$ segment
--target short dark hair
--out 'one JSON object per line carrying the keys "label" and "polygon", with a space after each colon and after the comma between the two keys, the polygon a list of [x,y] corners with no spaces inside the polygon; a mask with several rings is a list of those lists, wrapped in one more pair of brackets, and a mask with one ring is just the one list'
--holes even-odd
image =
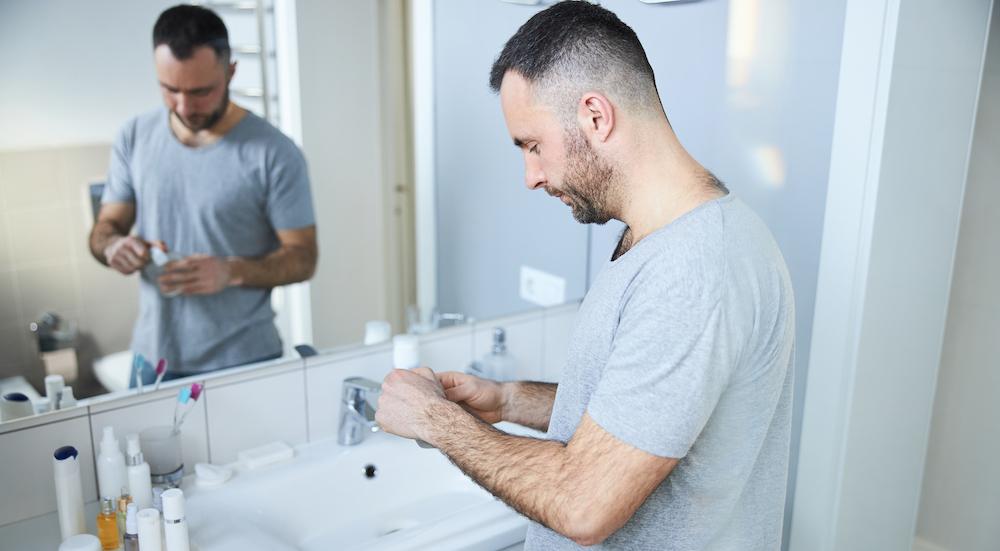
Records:
{"label": "short dark hair", "polygon": [[655,100],[656,107],[660,106],[652,67],[634,30],[607,9],[582,0],[567,0],[553,5],[530,18],[507,42],[492,66],[490,74],[490,86],[494,92],[499,92],[504,76],[509,72],[514,71],[534,86],[549,80],[562,88],[577,89],[582,86],[596,87],[609,96],[616,95],[620,101],[636,100],[640,103],[649,103]]}
{"label": "short dark hair", "polygon": [[211,47],[221,62],[229,62],[231,50],[228,39],[228,31],[222,19],[213,11],[203,7],[183,4],[169,8],[160,14],[153,28],[153,49],[166,44],[176,59],[183,60],[192,57],[196,48],[204,46]]}

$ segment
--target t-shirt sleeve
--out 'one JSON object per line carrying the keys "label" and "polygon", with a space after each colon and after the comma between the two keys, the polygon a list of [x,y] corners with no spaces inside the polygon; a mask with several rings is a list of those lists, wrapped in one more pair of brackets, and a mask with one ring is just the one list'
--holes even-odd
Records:
{"label": "t-shirt sleeve", "polygon": [[270,164],[267,198],[267,215],[272,226],[277,230],[304,228],[315,224],[313,206],[307,167],[305,159],[299,148],[290,141],[285,141],[281,147],[277,148]]}
{"label": "t-shirt sleeve", "polygon": [[117,135],[112,148],[106,182],[101,199],[101,203],[134,203],[136,198],[131,166],[131,156],[134,139],[136,121],[133,119],[124,125]]}
{"label": "t-shirt sleeve", "polygon": [[730,367],[725,344],[721,303],[717,292],[702,285],[689,285],[664,277],[633,282],[633,289],[624,304],[608,361],[588,406],[588,413],[597,424],[624,442],[658,456],[676,458],[685,456],[705,426],[729,380]]}

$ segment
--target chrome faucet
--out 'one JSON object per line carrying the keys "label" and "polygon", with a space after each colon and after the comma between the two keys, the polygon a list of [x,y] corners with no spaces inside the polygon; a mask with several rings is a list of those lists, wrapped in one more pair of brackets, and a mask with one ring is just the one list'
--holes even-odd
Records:
{"label": "chrome faucet", "polygon": [[362,442],[366,432],[376,432],[380,430],[375,421],[375,407],[382,388],[379,383],[360,377],[351,377],[344,380],[339,418],[338,443],[345,446],[355,445]]}

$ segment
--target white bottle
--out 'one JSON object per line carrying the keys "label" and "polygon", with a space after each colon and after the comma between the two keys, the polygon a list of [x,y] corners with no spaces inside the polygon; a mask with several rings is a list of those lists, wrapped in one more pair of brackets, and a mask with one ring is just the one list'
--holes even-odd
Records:
{"label": "white bottle", "polygon": [[160,513],[156,509],[150,508],[146,508],[138,511],[137,515],[138,541],[138,546],[141,551],[162,551]]}
{"label": "white bottle", "polygon": [[127,487],[127,481],[124,456],[121,451],[118,440],[115,436],[113,427],[108,426],[104,428],[100,452],[97,459],[97,468],[99,492],[100,497],[117,497],[122,488]]}
{"label": "white bottle", "polygon": [[185,517],[185,509],[183,492],[179,489],[173,488],[163,492],[162,497],[165,539],[165,551],[190,551],[188,527]]}
{"label": "white bottle", "polygon": [[404,334],[393,336],[393,367],[397,369],[413,369],[419,367],[420,363],[419,356],[419,339],[416,335]]}
{"label": "white bottle", "polygon": [[73,393],[73,387],[68,385],[61,390],[59,400],[59,409],[67,409],[77,405],[77,400]]}
{"label": "white bottle", "polygon": [[61,540],[65,540],[75,535],[86,533],[82,485],[77,450],[70,445],[56,449],[53,455],[54,475],[58,516],[61,534]]}
{"label": "white bottle", "polygon": [[483,356],[478,365],[483,377],[497,381],[509,381],[515,378],[516,361],[509,353],[506,346],[506,337],[505,330],[501,327],[495,327],[493,333],[493,344],[490,353]]}
{"label": "white bottle", "polygon": [[140,510],[152,507],[152,493],[150,467],[144,459],[140,446],[139,434],[132,433],[126,436],[127,455],[126,460],[129,493]]}
{"label": "white bottle", "polygon": [[45,377],[44,382],[46,397],[49,398],[51,410],[55,410],[60,409],[59,399],[62,390],[65,385],[65,381],[62,375],[52,374]]}

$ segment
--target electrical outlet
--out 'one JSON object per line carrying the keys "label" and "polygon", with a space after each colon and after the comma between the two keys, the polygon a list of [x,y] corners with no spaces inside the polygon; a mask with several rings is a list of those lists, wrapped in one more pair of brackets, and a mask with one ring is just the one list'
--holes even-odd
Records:
{"label": "electrical outlet", "polygon": [[566,293],[566,279],[528,266],[521,266],[520,273],[520,297],[526,301],[543,306],[552,306],[565,303]]}

